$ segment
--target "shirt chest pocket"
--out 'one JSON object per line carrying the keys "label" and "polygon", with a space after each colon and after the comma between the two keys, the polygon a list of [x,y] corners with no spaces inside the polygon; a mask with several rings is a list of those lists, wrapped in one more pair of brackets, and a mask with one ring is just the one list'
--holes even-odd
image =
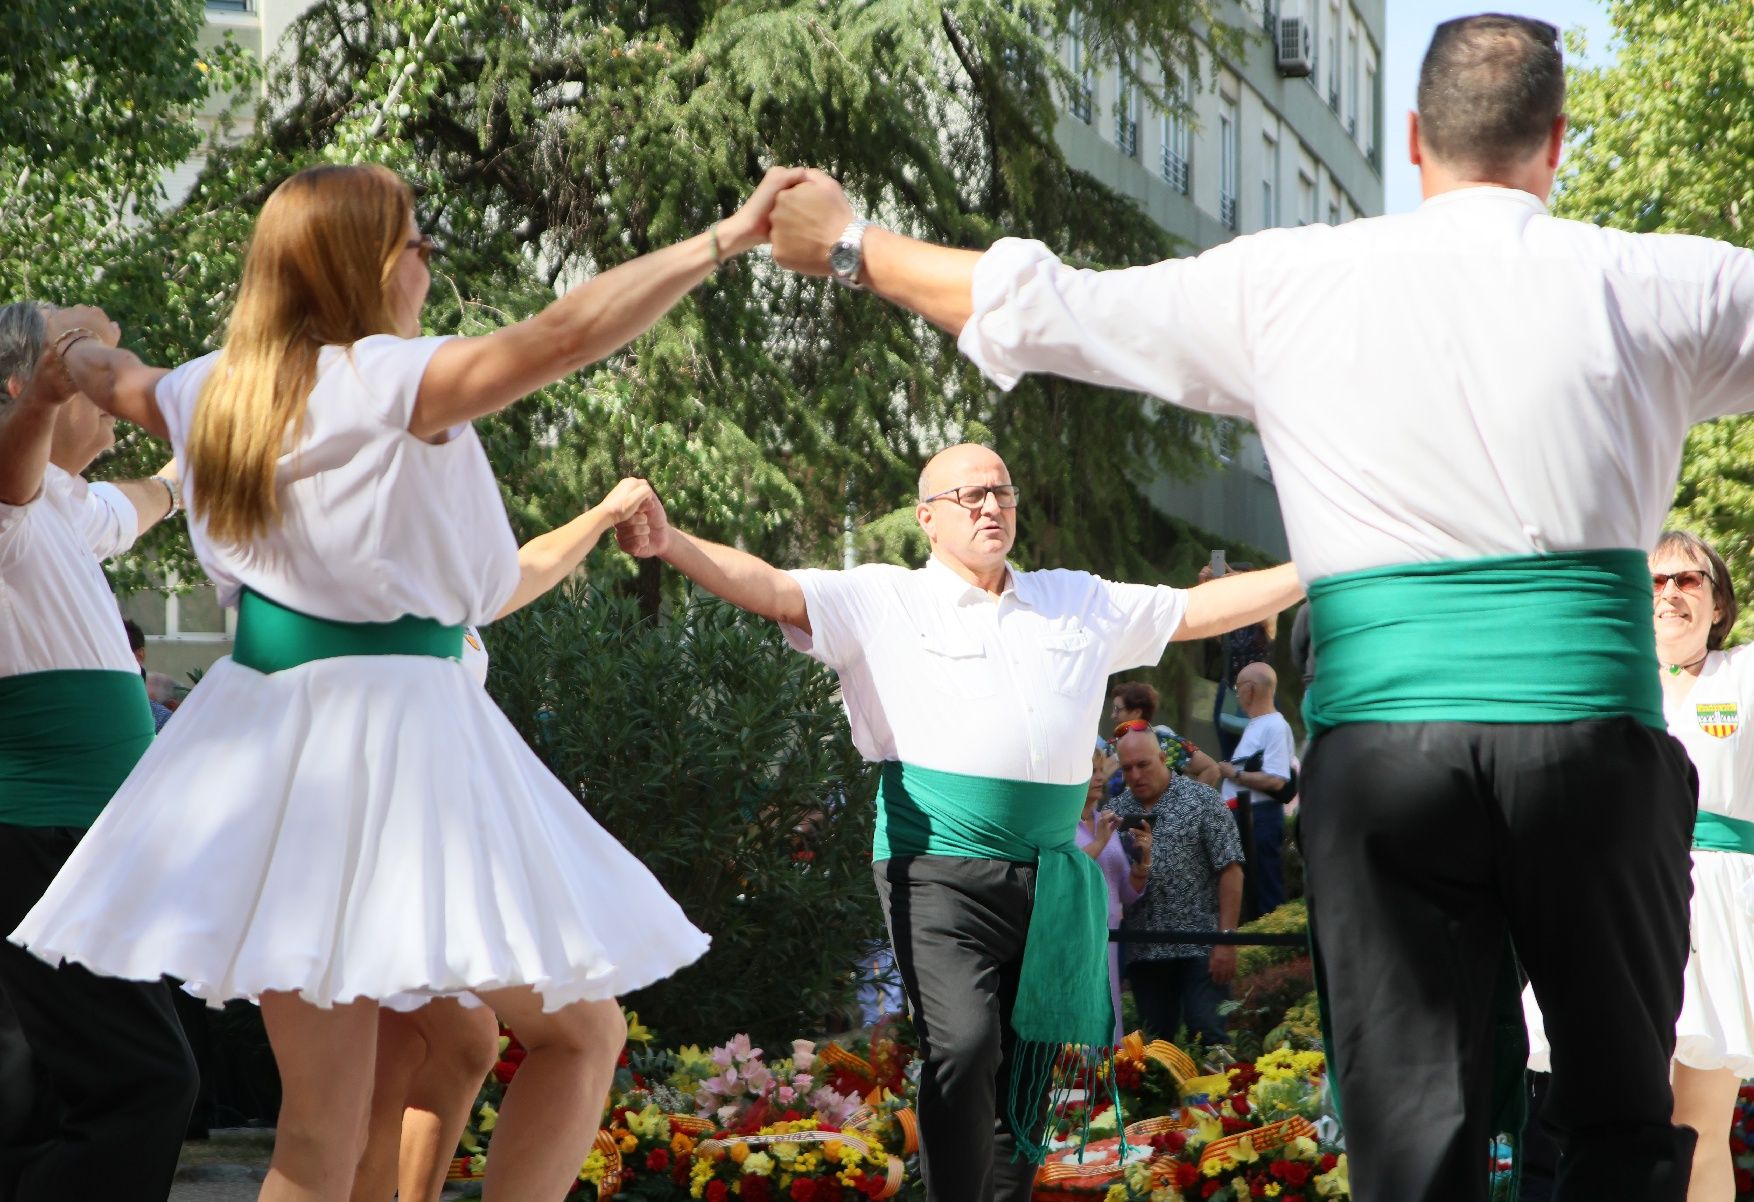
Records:
{"label": "shirt chest pocket", "polygon": [[1000,680],[1001,667],[988,654],[979,639],[963,633],[932,632],[920,634],[920,667],[927,677],[922,683],[951,703],[958,699],[986,698],[996,694],[1004,682]]}
{"label": "shirt chest pocket", "polygon": [[1087,627],[1071,627],[1043,635],[1040,665],[1045,676],[1044,685],[1055,693],[1068,697],[1081,697],[1107,680],[1095,636]]}

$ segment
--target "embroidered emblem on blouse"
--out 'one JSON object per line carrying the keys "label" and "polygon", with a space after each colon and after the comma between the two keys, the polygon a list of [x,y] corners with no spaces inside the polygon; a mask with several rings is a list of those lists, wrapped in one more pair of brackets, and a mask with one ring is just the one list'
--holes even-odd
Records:
{"label": "embroidered emblem on blouse", "polygon": [[1700,729],[1713,737],[1721,739],[1734,735],[1739,727],[1739,705],[1735,702],[1718,702],[1716,703],[1699,703],[1696,707],[1696,717]]}

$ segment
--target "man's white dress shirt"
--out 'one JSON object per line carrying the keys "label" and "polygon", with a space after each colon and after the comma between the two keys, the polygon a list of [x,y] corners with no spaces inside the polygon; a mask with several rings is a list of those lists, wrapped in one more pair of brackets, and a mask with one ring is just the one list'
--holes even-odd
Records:
{"label": "man's white dress shirt", "polygon": [[804,590],[811,633],[783,625],[791,645],[836,670],[856,747],[871,762],[896,760],[939,771],[1054,784],[1078,784],[1091,776],[1090,735],[1098,726],[1110,673],[1158,662],[1186,612],[1187,592],[1169,587],[1114,583],[1077,571],[1010,571],[997,599],[934,559],[920,570],[869,564],[845,571],[808,569],[791,572]]}
{"label": "man's white dress shirt", "polygon": [[35,499],[22,506],[0,505],[0,678],[47,671],[100,669],[139,674],[140,668],[131,651],[118,606],[99,563],[128,549],[137,537],[138,515],[132,503],[111,484],[92,484],[51,464],[46,467],[42,490]]}
{"label": "man's white dress shirt", "polygon": [[1142,391],[1185,407],[1254,420],[1272,465],[1292,551],[1304,579],[1409,562],[1653,545],[1671,503],[1685,430],[1696,422],[1754,408],[1754,253],[1702,238],[1622,232],[1553,217],[1533,194],[1481,186],[1440,195],[1410,214],[1255,233],[1193,257],[1104,274],[1067,268],[1039,243],[1008,239],[995,244],[975,268],[973,315],[960,335],[959,348],[1003,387],[1032,370]]}

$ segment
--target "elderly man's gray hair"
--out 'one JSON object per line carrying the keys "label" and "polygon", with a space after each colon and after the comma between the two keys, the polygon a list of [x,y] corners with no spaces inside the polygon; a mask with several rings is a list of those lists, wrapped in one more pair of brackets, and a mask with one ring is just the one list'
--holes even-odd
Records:
{"label": "elderly man's gray hair", "polygon": [[6,387],[16,376],[20,383],[29,378],[42,351],[45,338],[45,306],[37,302],[26,301],[8,304],[0,308],[0,401],[9,395]]}

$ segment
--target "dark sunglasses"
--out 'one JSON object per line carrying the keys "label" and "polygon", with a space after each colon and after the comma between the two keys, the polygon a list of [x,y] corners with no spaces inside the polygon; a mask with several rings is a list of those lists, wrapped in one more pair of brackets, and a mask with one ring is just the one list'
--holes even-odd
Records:
{"label": "dark sunglasses", "polygon": [[1143,720],[1137,719],[1123,721],[1115,726],[1111,737],[1116,740],[1129,733],[1154,730],[1151,724]]}

